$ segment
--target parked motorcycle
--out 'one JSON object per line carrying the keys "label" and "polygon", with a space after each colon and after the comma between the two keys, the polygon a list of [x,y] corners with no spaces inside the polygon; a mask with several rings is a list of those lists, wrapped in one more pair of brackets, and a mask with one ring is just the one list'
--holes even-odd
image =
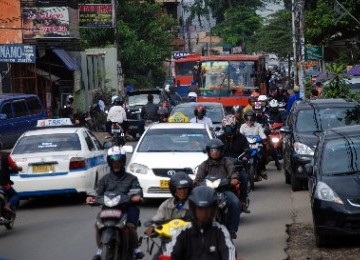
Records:
{"label": "parked motorcycle", "polygon": [[6,196],[4,191],[0,188],[0,225],[4,225],[7,230],[8,230],[12,229],[15,221],[16,215],[14,212],[8,211],[8,210],[4,208],[7,200],[6,201]]}
{"label": "parked motorcycle", "polygon": [[[152,255],[155,244],[158,250],[153,257],[153,260],[157,260],[160,255],[165,256],[165,255],[169,256],[171,252],[169,252],[169,246],[172,240],[173,235],[177,232],[177,230],[187,225],[190,222],[180,219],[172,219],[174,220],[162,221],[149,221],[144,224],[147,227],[155,224],[154,233],[150,237],[146,237],[147,245],[147,252]],[[153,238],[160,238],[160,243],[159,243]]]}
{"label": "parked motorcycle", "polygon": [[130,246],[129,235],[129,231],[126,225],[127,217],[127,207],[130,201],[128,194],[118,194],[111,192],[105,192],[104,196],[99,196],[94,199],[90,205],[101,205],[101,210],[98,215],[96,225],[100,233],[100,246],[102,251],[101,256],[101,260],[121,260],[129,260],[136,259],[132,248]]}
{"label": "parked motorcycle", "polygon": [[264,146],[261,137],[256,135],[247,135],[246,137],[249,144],[250,149],[249,170],[249,179],[251,190],[254,190],[256,180],[257,181],[261,181],[262,179],[262,173],[261,175],[262,169],[261,165],[262,161],[262,157],[264,156]]}

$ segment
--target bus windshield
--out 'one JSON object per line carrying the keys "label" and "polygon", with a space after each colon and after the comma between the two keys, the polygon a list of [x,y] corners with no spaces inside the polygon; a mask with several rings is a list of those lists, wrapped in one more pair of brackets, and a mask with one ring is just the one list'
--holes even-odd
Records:
{"label": "bus windshield", "polygon": [[201,95],[210,96],[228,96],[233,94],[236,95],[249,95],[255,88],[256,80],[256,66],[255,61],[203,61],[201,64]]}

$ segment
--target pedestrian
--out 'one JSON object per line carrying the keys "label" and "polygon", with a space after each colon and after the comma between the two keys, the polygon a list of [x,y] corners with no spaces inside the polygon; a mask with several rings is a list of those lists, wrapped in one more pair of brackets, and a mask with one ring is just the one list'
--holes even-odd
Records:
{"label": "pedestrian", "polygon": [[296,101],[301,99],[300,96],[300,91],[299,86],[294,86],[293,91],[293,95],[289,97],[289,99],[287,103],[286,110],[286,115],[288,115],[290,111],[292,106]]}

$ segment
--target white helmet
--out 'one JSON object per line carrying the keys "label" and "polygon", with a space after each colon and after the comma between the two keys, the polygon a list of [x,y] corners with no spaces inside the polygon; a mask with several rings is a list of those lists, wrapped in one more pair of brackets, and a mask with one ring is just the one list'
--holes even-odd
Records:
{"label": "white helmet", "polygon": [[67,103],[72,103],[74,101],[74,97],[72,95],[68,95],[66,98]]}
{"label": "white helmet", "polygon": [[279,105],[277,100],[276,99],[272,99],[269,103],[269,106],[272,108],[278,108]]}
{"label": "white helmet", "polygon": [[188,95],[188,97],[192,97],[197,98],[197,94],[194,92],[189,92]]}
{"label": "white helmet", "polygon": [[268,99],[269,98],[265,95],[261,95],[258,97],[258,101],[267,101]]}

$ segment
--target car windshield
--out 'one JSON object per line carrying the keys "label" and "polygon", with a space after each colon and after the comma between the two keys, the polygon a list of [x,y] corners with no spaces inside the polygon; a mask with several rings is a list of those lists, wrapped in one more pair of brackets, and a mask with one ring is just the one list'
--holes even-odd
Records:
{"label": "car windshield", "polygon": [[[147,100],[148,94],[145,93],[143,94],[130,95],[128,98],[128,105],[131,106],[140,106],[144,105],[149,101]],[[158,104],[160,100],[158,94],[153,94],[154,99],[153,102],[154,104]]]}
{"label": "car windshield", "polygon": [[342,126],[355,124],[357,120],[353,116],[355,109],[349,108],[342,108],[337,107],[333,108],[326,108],[306,109],[299,111],[298,117],[296,123],[296,128],[297,132],[315,132],[319,131],[322,132],[329,128],[338,127]]}
{"label": "car windshield", "polygon": [[351,137],[345,136],[340,139],[330,140],[325,144],[322,160],[322,175],[346,175],[358,173],[360,170],[360,141],[359,137]]}
{"label": "car windshield", "polygon": [[73,133],[58,133],[54,134],[38,135],[26,136],[22,137],[19,141],[15,146],[11,154],[39,153],[46,152],[76,151],[81,150],[81,146],[79,138],[77,134]]}
{"label": "car windshield", "polygon": [[[209,117],[212,121],[212,123],[220,123],[222,120],[224,116],[223,111],[220,106],[205,106],[206,110],[206,116]],[[195,104],[194,102],[194,106],[180,106],[174,107],[171,113],[172,114],[174,114],[176,112],[181,112],[187,116],[190,119],[194,117],[194,110],[196,102]]]}
{"label": "car windshield", "polygon": [[138,147],[138,152],[201,152],[205,149],[205,145],[210,138],[206,130],[204,129],[155,129],[153,130],[149,130],[144,137]]}

